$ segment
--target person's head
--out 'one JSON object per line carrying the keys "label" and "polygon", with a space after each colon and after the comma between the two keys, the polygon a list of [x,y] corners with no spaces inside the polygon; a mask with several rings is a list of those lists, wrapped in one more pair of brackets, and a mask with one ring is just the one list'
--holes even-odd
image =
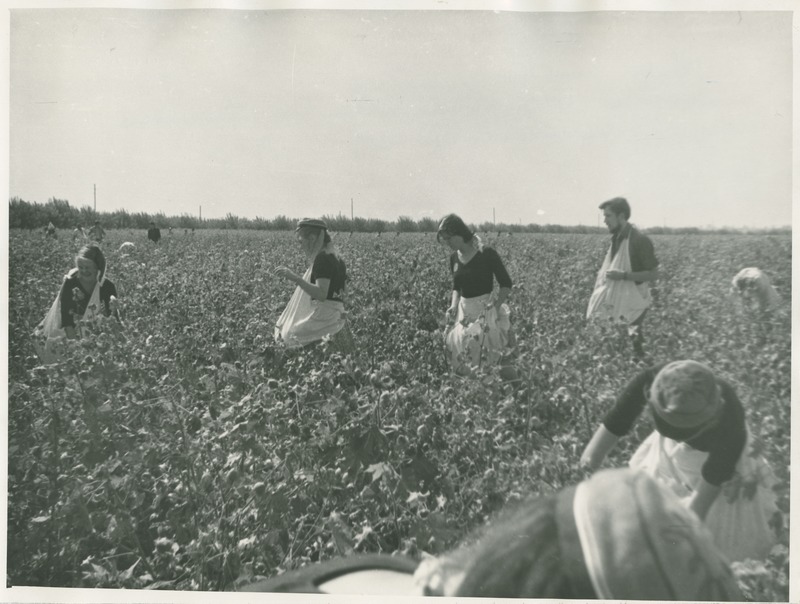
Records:
{"label": "person's head", "polygon": [[303,251],[308,257],[313,258],[321,250],[331,242],[330,236],[327,230],[327,225],[323,220],[304,218],[299,221],[295,230],[297,238]]}
{"label": "person's head", "polygon": [[741,596],[732,573],[702,522],[679,501],[675,495],[643,473],[624,468],[598,472],[586,481],[535,501],[500,526],[492,527],[473,552],[454,593],[444,595],[519,598],[654,600],[739,600]]}
{"label": "person's head", "polygon": [[472,242],[475,235],[458,215],[454,214],[448,214],[440,222],[437,232],[437,241],[446,244],[452,249],[458,249],[462,244]]}
{"label": "person's head", "polygon": [[103,253],[99,246],[95,244],[88,244],[80,249],[75,259],[76,266],[80,278],[87,281],[102,280],[106,269],[106,261]]}
{"label": "person's head", "polygon": [[652,413],[668,425],[681,430],[701,431],[715,422],[722,407],[722,398],[719,383],[710,368],[703,364],[692,360],[680,360],[668,364],[661,369],[654,379],[648,394],[648,401]]}
{"label": "person's head", "polygon": [[600,204],[600,208],[604,216],[604,222],[609,230],[613,233],[617,231],[626,224],[630,218],[631,212],[630,206],[627,200],[621,197],[616,197]]}

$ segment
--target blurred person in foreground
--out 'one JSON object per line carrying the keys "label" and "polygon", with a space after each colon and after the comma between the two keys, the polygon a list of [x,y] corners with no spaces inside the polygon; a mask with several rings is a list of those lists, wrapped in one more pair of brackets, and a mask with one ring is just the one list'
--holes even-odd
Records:
{"label": "blurred person in foreground", "polygon": [[[507,301],[510,296],[513,283],[500,257],[494,248],[483,245],[479,237],[469,229],[460,217],[450,213],[442,219],[437,232],[437,241],[446,245],[452,252],[449,259],[449,267],[452,278],[451,304],[446,311],[446,328],[445,340],[453,369],[462,374],[471,367],[499,365],[502,379],[513,380],[517,378],[517,372],[510,359],[515,340],[510,321],[510,311]],[[495,278],[499,286],[498,292],[494,292]]]}
{"label": "blurred person in foreground", "polygon": [[629,223],[631,212],[630,206],[626,199],[618,197],[604,202],[598,207],[603,211],[605,224],[612,235],[611,243],[597,276],[586,314],[586,319],[602,319],[621,322],[627,325],[628,334],[631,339],[635,357],[641,359],[645,357],[644,346],[643,320],[652,302],[648,283],[658,280],[658,262],[650,239]]}
{"label": "blurred person in foreground", "polygon": [[103,252],[97,244],[88,244],[80,249],[75,259],[76,268],[71,269],[65,276],[57,296],[47,315],[34,331],[34,343],[40,359],[45,363],[52,363],[58,361],[60,357],[59,345],[65,339],[74,339],[80,336],[79,322],[88,322],[101,317],[118,316],[117,290],[113,282],[106,277],[106,262]]}
{"label": "blurred person in foreground", "polygon": [[732,561],[766,558],[775,542],[775,525],[778,512],[772,487],[775,479],[765,460],[756,452],[746,422],[744,408],[731,385],[714,374],[706,365],[690,360],[681,360],[656,366],[639,372],[628,382],[583,452],[580,463],[591,470],[597,469],[620,438],[631,430],[637,418],[647,409],[655,429],[640,445],[629,462],[630,467],[643,471],[673,491],[681,500],[709,529],[717,546]]}
{"label": "blurred person in foreground", "polygon": [[241,591],[422,596],[577,599],[736,601],[743,599],[730,568],[699,519],[681,505],[676,496],[645,474],[628,469],[604,470],[577,485],[521,504],[513,511],[505,512],[483,529],[472,543],[436,558],[428,556],[419,563],[403,556],[365,555],[327,561],[244,586]]}
{"label": "blurred person in foreground", "polygon": [[286,267],[279,267],[274,274],[297,285],[295,291],[275,326],[275,340],[284,343],[289,347],[299,347],[318,342],[328,337],[340,352],[353,352],[354,345],[346,320],[343,298],[347,277],[345,264],[339,255],[328,232],[326,223],[322,220],[305,218],[299,221],[295,231],[297,239],[309,265],[302,277]]}

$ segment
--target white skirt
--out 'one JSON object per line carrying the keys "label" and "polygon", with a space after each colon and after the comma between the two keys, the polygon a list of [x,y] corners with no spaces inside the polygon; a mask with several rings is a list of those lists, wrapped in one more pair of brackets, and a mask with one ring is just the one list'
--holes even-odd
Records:
{"label": "white skirt", "polygon": [[493,306],[490,310],[486,308],[491,298],[491,293],[471,298],[461,298],[459,304],[455,325],[446,333],[445,340],[453,368],[459,370],[468,365],[476,367],[495,365],[499,362],[510,343],[510,310],[507,304],[502,304],[499,310]]}
{"label": "white skirt", "polygon": [[[769,524],[771,518],[778,510],[772,488],[775,482],[774,475],[763,457],[753,455],[748,434],[748,442],[737,464],[734,477],[721,485],[721,491],[706,516],[705,524],[712,534],[716,545],[730,561],[739,561],[747,559],[766,559],[775,541],[775,534]],[[684,443],[670,439],[655,431],[637,449],[629,463],[632,468],[641,470],[671,489],[677,496],[685,500],[690,496],[702,479],[701,468],[709,455]]]}

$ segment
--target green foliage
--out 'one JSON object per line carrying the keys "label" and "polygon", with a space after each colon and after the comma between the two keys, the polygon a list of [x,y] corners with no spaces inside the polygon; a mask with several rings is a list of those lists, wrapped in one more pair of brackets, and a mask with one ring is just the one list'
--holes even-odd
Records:
{"label": "green foliage", "polygon": [[[583,477],[576,465],[581,452],[621,385],[637,370],[627,339],[612,326],[584,324],[583,315],[608,236],[580,235],[486,236],[485,243],[496,246],[515,281],[512,308],[521,383],[513,388],[492,372],[467,378],[449,374],[443,347],[444,310],[450,301],[447,253],[430,234],[335,237],[351,276],[346,301],[358,353],[344,357],[324,344],[300,352],[274,347],[272,328],[293,289],[271,275],[277,265],[305,270],[292,235],[237,230],[164,237],[160,246],[139,245],[123,254],[118,245],[143,233],[110,230],[105,244],[109,272],[124,303],[124,331],[111,320],[98,323],[92,336],[72,343],[63,363],[39,367],[29,336],[49,306],[79,244],[11,231],[9,273],[9,337],[8,574],[11,584],[166,589],[230,589],[251,579],[352,552],[438,553],[452,547],[501,508],[531,494],[552,492]],[[767,562],[736,567],[747,597],[758,600],[788,600],[790,329],[786,312],[764,321],[744,315],[726,296],[732,276],[745,265],[765,268],[789,305],[791,277],[790,237],[655,236],[663,273],[646,324],[647,349],[655,361],[689,357],[708,362],[734,383],[747,408],[749,424],[779,480],[776,492],[784,518],[783,538]],[[650,428],[644,419],[607,461],[622,466]]]}

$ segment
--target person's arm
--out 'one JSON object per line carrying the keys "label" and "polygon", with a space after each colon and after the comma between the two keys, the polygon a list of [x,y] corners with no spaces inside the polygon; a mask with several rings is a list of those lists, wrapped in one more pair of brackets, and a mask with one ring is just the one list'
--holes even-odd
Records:
{"label": "person's arm", "polygon": [[613,280],[624,280],[633,281],[638,283],[645,282],[653,282],[657,280],[659,276],[658,267],[659,263],[656,257],[652,241],[647,237],[640,234],[631,233],[629,243],[631,267],[631,271],[623,271],[615,270],[607,271],[606,278]]}
{"label": "person's arm", "polygon": [[512,291],[511,287],[500,287],[497,296],[494,301],[495,308],[499,309],[510,297]]}
{"label": "person's arm", "polygon": [[688,504],[689,509],[693,511],[701,520],[704,520],[708,512],[721,491],[721,487],[708,483],[705,479],[701,478],[697,487],[690,497]]}
{"label": "person's arm", "polygon": [[607,455],[614,447],[620,438],[608,430],[602,423],[597,429],[585,449],[580,460],[581,465],[593,471],[600,466]]}
{"label": "person's arm", "polygon": [[461,297],[459,292],[454,289],[451,296],[451,303],[449,307],[446,311],[446,323],[450,323],[454,320]]}
{"label": "person's arm", "polygon": [[60,295],[61,305],[61,325],[65,332],[68,338],[73,339],[78,336],[75,329],[73,316],[72,312],[74,307],[72,289],[70,281],[66,278],[62,284]]}
{"label": "person's arm", "polygon": [[493,248],[487,248],[483,251],[487,256],[493,274],[499,285],[499,290],[498,294],[494,299],[493,304],[497,309],[509,299],[512,291],[513,283],[500,257]]}
{"label": "person's arm", "polygon": [[326,300],[331,280],[327,278],[318,278],[316,284],[310,283],[289,269],[282,266],[275,271],[276,275],[291,281],[301,288],[315,300]]}
{"label": "person's arm", "polygon": [[628,272],[613,269],[606,272],[606,277],[611,280],[626,280],[638,282],[652,282],[657,280],[659,276],[658,272],[658,268],[652,270],[636,271],[626,271]]}

